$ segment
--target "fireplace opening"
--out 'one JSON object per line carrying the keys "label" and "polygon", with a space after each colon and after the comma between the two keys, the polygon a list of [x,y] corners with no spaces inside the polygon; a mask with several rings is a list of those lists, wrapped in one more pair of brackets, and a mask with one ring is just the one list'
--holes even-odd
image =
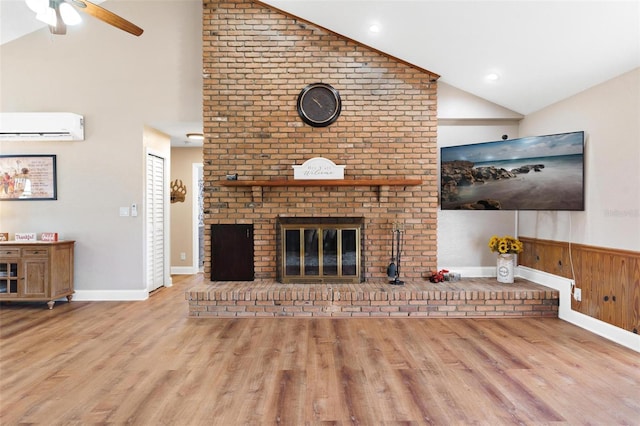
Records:
{"label": "fireplace opening", "polygon": [[364,238],[363,231],[364,218],[300,218],[280,217],[277,221],[278,280],[284,283],[325,282],[361,282],[363,277],[362,268],[362,250]]}

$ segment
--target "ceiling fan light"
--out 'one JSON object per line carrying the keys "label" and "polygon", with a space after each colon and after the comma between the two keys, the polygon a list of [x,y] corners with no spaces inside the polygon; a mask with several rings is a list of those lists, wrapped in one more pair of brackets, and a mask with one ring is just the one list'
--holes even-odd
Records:
{"label": "ceiling fan light", "polygon": [[57,24],[57,20],[56,13],[55,9],[51,8],[52,7],[47,7],[44,11],[40,12],[37,13],[36,18],[36,19],[49,25],[55,27]]}
{"label": "ceiling fan light", "polygon": [[204,136],[203,133],[187,133],[187,138],[191,140],[195,140],[200,141],[204,140]]}
{"label": "ceiling fan light", "polygon": [[76,25],[82,22],[81,16],[74,8],[74,7],[67,3],[61,3],[59,7],[61,16],[63,21],[68,25]]}
{"label": "ceiling fan light", "polygon": [[25,0],[26,3],[29,8],[34,12],[38,13],[38,14],[43,12],[49,5],[49,1],[47,0]]}

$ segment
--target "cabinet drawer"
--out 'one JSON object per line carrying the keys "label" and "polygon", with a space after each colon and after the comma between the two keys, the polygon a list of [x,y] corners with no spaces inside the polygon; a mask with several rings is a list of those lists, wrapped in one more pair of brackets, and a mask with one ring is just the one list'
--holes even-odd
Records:
{"label": "cabinet drawer", "polygon": [[23,250],[22,248],[22,253],[23,257],[44,257],[48,256],[49,250],[48,252],[48,248],[24,248]]}
{"label": "cabinet drawer", "polygon": [[0,257],[19,257],[21,253],[21,252],[20,248],[2,248],[4,249],[0,249]]}

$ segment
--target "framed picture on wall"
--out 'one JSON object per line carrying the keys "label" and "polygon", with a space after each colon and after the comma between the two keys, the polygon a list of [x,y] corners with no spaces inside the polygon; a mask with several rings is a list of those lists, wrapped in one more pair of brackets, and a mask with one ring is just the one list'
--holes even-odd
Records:
{"label": "framed picture on wall", "polygon": [[56,155],[0,155],[0,201],[57,200],[56,166]]}

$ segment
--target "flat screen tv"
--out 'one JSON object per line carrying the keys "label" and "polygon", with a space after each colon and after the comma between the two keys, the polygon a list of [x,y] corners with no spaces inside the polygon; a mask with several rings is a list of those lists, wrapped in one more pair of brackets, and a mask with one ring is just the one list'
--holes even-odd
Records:
{"label": "flat screen tv", "polygon": [[584,131],[530,137],[447,147],[441,147],[440,201],[442,210],[568,210],[579,211],[584,210]]}

